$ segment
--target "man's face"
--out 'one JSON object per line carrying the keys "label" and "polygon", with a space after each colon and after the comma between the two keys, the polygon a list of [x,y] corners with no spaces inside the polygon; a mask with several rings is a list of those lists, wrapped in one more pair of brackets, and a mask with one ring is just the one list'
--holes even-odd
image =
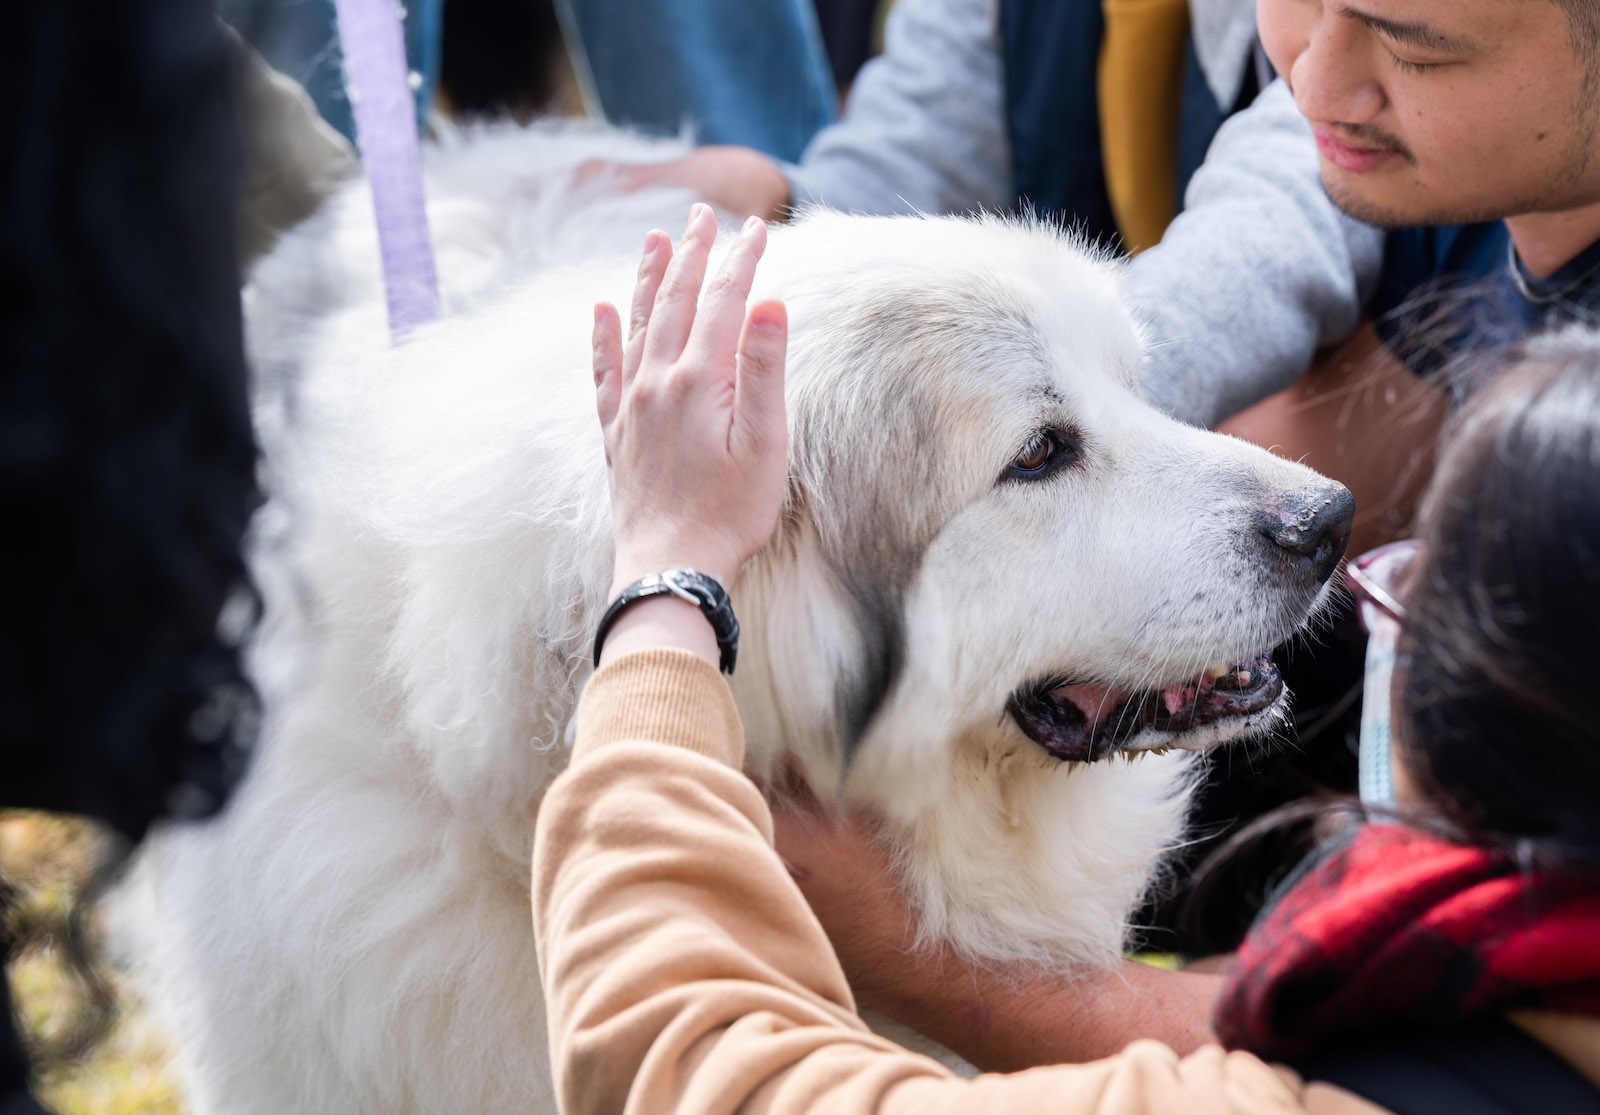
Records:
{"label": "man's face", "polygon": [[1316,135],[1325,187],[1336,204],[1358,218],[1386,226],[1464,223],[1536,212],[1556,212],[1600,201],[1600,152],[1596,151],[1597,101],[1590,81],[1592,60],[1574,47],[1565,11],[1550,0],[1258,0],[1258,23],[1264,46]]}

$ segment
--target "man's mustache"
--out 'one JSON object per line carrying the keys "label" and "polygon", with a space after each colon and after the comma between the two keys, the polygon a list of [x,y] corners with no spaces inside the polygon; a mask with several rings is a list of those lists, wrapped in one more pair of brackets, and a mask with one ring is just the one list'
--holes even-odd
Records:
{"label": "man's mustache", "polygon": [[1369,124],[1358,124],[1336,123],[1332,125],[1350,139],[1365,146],[1392,151],[1410,163],[1415,164],[1417,160],[1410,150],[1401,140],[1377,126]]}

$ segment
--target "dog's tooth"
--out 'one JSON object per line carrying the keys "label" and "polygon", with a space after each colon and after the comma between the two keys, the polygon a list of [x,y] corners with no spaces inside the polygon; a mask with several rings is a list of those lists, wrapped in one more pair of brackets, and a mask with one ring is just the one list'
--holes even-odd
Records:
{"label": "dog's tooth", "polygon": [[1246,686],[1252,683],[1253,679],[1253,675],[1252,671],[1243,669],[1236,672],[1233,680],[1240,686]]}
{"label": "dog's tooth", "polygon": [[1219,680],[1228,673],[1229,668],[1228,664],[1219,662],[1207,667],[1204,673],[1204,677],[1208,680],[1213,682]]}

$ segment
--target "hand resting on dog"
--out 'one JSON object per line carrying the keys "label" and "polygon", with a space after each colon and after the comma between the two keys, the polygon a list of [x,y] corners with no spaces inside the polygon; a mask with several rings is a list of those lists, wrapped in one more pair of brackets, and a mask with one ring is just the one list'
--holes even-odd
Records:
{"label": "hand resting on dog", "polygon": [[[640,577],[676,566],[691,566],[729,585],[738,569],[772,534],[782,500],[787,448],[783,391],[786,314],[781,302],[762,302],[745,313],[745,304],[766,237],[766,226],[754,217],[747,221],[697,314],[696,304],[717,226],[709,206],[694,206],[676,259],[665,233],[649,233],[636,284],[626,344],[616,309],[605,302],[596,307],[594,340],[597,401],[608,461],[616,547],[611,598]],[[711,629],[695,608],[669,595],[638,602],[623,612],[606,641],[603,660],[646,646],[676,645],[719,660]]]}

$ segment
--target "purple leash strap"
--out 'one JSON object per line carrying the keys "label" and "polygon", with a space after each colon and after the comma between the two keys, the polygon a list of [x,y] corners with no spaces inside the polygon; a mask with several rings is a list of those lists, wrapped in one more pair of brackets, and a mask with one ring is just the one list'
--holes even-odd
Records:
{"label": "purple leash strap", "polygon": [[335,0],[336,16],[346,69],[346,85],[356,125],[358,144],[374,201],[391,336],[393,341],[438,316],[439,302],[436,273],[424,202],[414,103],[405,52],[400,9],[395,0]]}

